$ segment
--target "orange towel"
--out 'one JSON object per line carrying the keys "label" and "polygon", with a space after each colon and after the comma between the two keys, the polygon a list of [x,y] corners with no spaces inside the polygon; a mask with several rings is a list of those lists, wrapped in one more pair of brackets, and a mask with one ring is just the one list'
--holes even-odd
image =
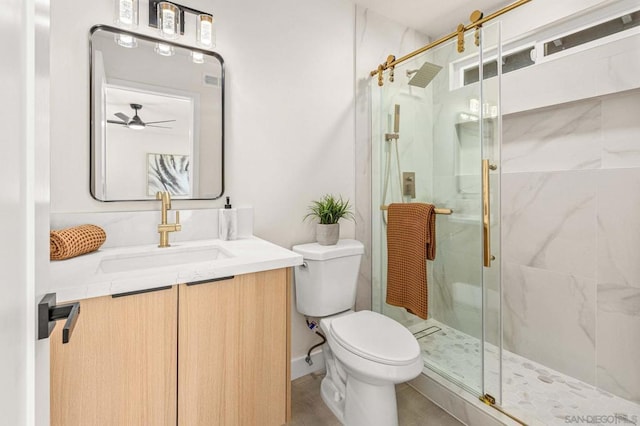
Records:
{"label": "orange towel", "polygon": [[95,225],[87,224],[59,230],[54,230],[50,231],[50,260],[62,260],[67,259],[87,253],[98,250],[106,240],[106,234],[103,229]]}
{"label": "orange towel", "polygon": [[427,318],[428,304],[427,275],[427,265],[426,260],[433,260],[435,256],[435,214],[433,205],[420,203],[402,203],[400,204],[390,204],[388,208],[387,241],[388,260],[387,277],[387,290],[386,303],[406,308],[409,312],[425,319]]}

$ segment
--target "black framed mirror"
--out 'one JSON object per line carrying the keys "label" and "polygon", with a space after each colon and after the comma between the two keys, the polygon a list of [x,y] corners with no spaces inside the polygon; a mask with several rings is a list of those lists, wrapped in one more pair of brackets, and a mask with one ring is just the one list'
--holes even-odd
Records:
{"label": "black framed mirror", "polygon": [[219,54],[99,24],[90,29],[90,112],[91,124],[90,193],[98,201],[113,201],[154,200],[156,191],[169,191],[174,199],[217,199],[224,192],[224,62]]}

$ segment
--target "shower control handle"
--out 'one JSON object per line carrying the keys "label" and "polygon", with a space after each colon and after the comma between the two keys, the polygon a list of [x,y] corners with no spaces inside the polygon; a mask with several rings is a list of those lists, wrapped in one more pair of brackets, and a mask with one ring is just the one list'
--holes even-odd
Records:
{"label": "shower control handle", "polygon": [[416,198],[415,172],[403,172],[402,176],[403,186],[403,195],[408,196],[413,199]]}

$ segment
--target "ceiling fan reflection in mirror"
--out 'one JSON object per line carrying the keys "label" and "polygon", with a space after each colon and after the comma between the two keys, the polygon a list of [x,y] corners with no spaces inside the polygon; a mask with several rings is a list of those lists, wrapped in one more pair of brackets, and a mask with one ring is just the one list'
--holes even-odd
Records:
{"label": "ceiling fan reflection in mirror", "polygon": [[177,120],[165,120],[159,121],[145,122],[138,116],[138,111],[143,108],[141,104],[132,103],[130,106],[134,111],[134,116],[130,118],[125,114],[121,112],[113,114],[122,121],[111,120],[107,120],[108,123],[122,125],[128,127],[129,129],[140,130],[146,127],[162,128],[167,129],[171,129],[171,127],[161,126],[155,125],[159,123],[164,123],[173,122]]}

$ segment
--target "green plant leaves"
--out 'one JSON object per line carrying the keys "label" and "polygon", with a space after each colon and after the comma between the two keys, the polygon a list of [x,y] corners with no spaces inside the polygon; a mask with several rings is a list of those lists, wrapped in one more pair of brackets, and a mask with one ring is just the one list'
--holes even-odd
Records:
{"label": "green plant leaves", "polygon": [[333,224],[338,223],[339,219],[343,218],[351,220],[354,220],[354,216],[351,210],[351,206],[349,200],[343,200],[341,196],[337,198],[330,194],[326,194],[319,200],[314,200],[309,207],[309,213],[303,218],[314,217],[320,219],[320,224]]}

